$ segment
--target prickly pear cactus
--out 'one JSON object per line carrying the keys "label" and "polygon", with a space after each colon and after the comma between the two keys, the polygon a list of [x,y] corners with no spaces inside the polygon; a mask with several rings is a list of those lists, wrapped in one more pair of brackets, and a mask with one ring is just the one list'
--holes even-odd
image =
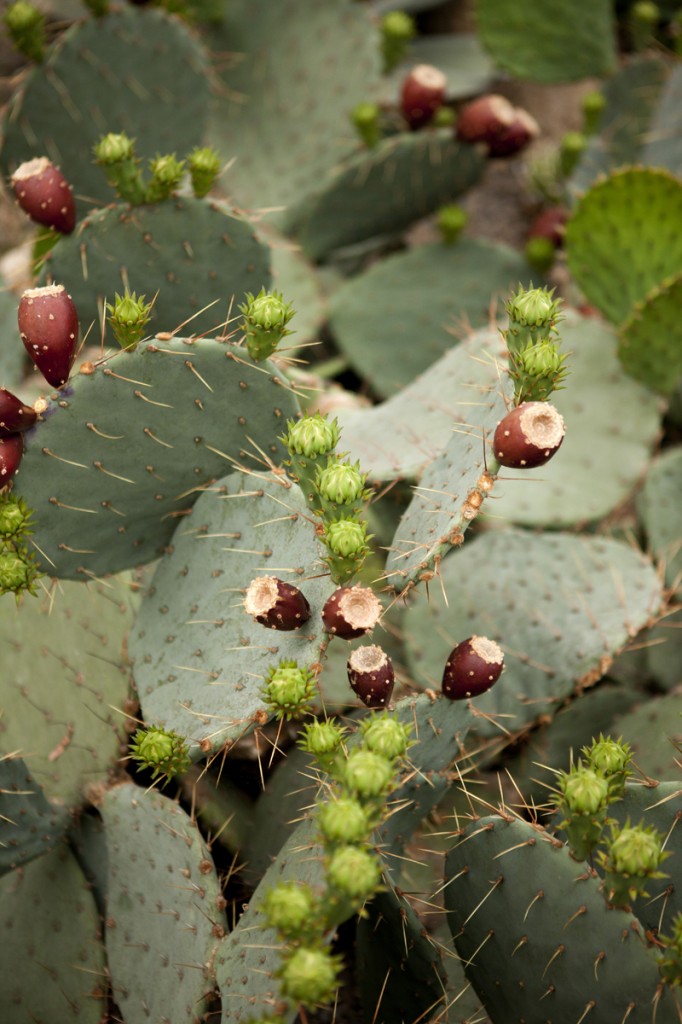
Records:
{"label": "prickly pear cactus", "polygon": [[46,853],[58,845],[64,834],[68,822],[65,814],[50,805],[21,758],[6,753],[0,759],[0,876]]}

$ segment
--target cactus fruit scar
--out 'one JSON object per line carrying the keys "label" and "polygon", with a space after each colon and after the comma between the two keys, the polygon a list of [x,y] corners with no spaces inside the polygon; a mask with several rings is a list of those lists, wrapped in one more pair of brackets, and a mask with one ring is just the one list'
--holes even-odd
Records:
{"label": "cactus fruit scar", "polygon": [[500,158],[512,156],[520,152],[539,136],[540,131],[536,120],[526,111],[521,108],[514,108],[514,116],[511,124],[499,133],[488,145],[488,154],[490,158]]}
{"label": "cactus fruit scar", "polygon": [[451,700],[460,700],[478,696],[490,689],[501,676],[504,666],[504,655],[498,644],[486,637],[472,636],[455,647],[449,655],[444,671],[442,683],[443,694]]}
{"label": "cactus fruit scar", "polygon": [[340,587],[329,597],[322,610],[323,625],[328,633],[350,641],[371,631],[376,625],[382,613],[381,603],[372,589],[361,585],[350,587]]}
{"label": "cactus fruit scar", "polygon": [[368,708],[385,708],[390,701],[395,681],[395,673],[391,660],[381,647],[374,645],[360,647],[352,652],[347,664],[348,677],[352,689]]}
{"label": "cactus fruit scar", "polygon": [[244,601],[245,611],[261,624],[275,630],[290,631],[297,629],[310,618],[311,612],[308,601],[299,589],[275,577],[262,577],[252,581],[247,589]]}
{"label": "cactus fruit scar", "polygon": [[557,410],[547,402],[526,402],[513,409],[497,426],[494,436],[493,447],[495,457],[500,464],[508,468],[534,468],[546,464],[560,448],[565,435],[565,428],[563,419]]}
{"label": "cactus fruit scar", "polygon": [[35,222],[51,228],[62,234],[69,234],[73,232],[76,222],[76,207],[72,191],[62,172],[45,157],[38,157],[21,164],[12,175],[11,183],[18,204],[29,216]]}
{"label": "cactus fruit scar", "polygon": [[421,64],[414,67],[404,81],[401,90],[400,105],[402,114],[412,130],[419,129],[432,120],[433,116],[442,104],[445,98],[447,80],[443,72],[433,66],[425,64]]}
{"label": "cactus fruit scar", "polygon": [[25,290],[21,298],[18,310],[18,324],[22,341],[31,359],[51,386],[59,389],[66,383],[75,358],[79,327],[78,318],[74,303],[62,285],[49,285],[44,287]]}

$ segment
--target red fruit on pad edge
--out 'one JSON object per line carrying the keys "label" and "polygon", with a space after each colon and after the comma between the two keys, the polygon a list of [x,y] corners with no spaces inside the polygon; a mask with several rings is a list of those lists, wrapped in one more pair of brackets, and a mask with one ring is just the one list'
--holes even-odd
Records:
{"label": "red fruit on pad edge", "polygon": [[25,431],[34,425],[37,420],[37,414],[33,408],[24,404],[18,398],[5,388],[0,387],[0,436],[4,437]]}
{"label": "red fruit on pad edge", "polygon": [[23,438],[21,434],[14,434],[6,437],[0,437],[0,487],[4,487],[12,478],[17,472],[23,453]]}
{"label": "red fruit on pad edge", "polygon": [[393,691],[395,679],[394,669],[390,659],[382,649],[375,645],[356,648],[352,653],[347,664],[348,677],[352,689],[368,708],[382,708],[388,705]]}
{"label": "red fruit on pad edge", "polygon": [[443,694],[451,700],[460,700],[478,696],[490,689],[499,678],[504,668],[504,655],[498,644],[485,637],[473,636],[461,642],[453,649],[446,663],[442,683]]}
{"label": "red fruit on pad edge", "polygon": [[38,157],[20,165],[11,177],[11,184],[19,206],[36,222],[64,234],[72,234],[76,223],[76,209],[72,191],[62,172],[45,157]]}
{"label": "red fruit on pad edge", "polygon": [[556,409],[548,402],[525,402],[513,409],[496,427],[493,443],[493,453],[499,463],[508,468],[535,468],[548,462],[560,447],[565,435],[565,427],[563,419]]}
{"label": "red fruit on pad edge", "polygon": [[62,285],[50,285],[45,287],[30,289],[24,292],[21,298],[18,311],[18,324],[22,340],[30,357],[50,385],[56,388],[62,387],[67,381],[75,358],[79,327],[78,317],[73,301]]}
{"label": "red fruit on pad edge", "polygon": [[446,76],[438,69],[430,65],[422,64],[414,67],[404,81],[401,90],[401,112],[412,129],[417,129],[428,123],[444,101],[447,84]]}
{"label": "red fruit on pad edge", "polygon": [[311,612],[308,601],[298,588],[275,577],[262,577],[252,581],[247,589],[244,604],[245,611],[261,624],[270,628],[281,631],[292,631],[299,628],[310,618]]}
{"label": "red fruit on pad edge", "polygon": [[322,617],[326,632],[347,640],[358,638],[374,628],[380,618],[382,610],[380,603],[372,588],[356,585],[352,587],[339,587],[328,599],[323,608]]}

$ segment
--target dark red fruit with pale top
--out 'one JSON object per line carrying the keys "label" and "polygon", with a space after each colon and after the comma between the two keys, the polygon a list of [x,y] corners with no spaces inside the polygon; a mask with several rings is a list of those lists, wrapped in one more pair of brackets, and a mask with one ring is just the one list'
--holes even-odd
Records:
{"label": "dark red fruit with pale top", "polygon": [[401,91],[401,112],[412,129],[417,129],[428,123],[432,118],[435,112],[442,106],[445,96],[447,81],[446,76],[438,69],[430,65],[422,64],[414,67],[404,81]]}
{"label": "dark red fruit with pale top", "polygon": [[0,437],[0,487],[4,487],[10,481],[17,471],[22,457],[24,447],[22,434],[14,434],[6,437]]}
{"label": "dark red fruit with pale top", "polygon": [[71,298],[61,284],[26,290],[21,297],[18,313],[18,322],[22,340],[29,356],[48,382],[57,389],[66,383],[75,358],[79,327],[77,312]]}
{"label": "dark red fruit with pale top", "polygon": [[522,150],[539,135],[539,127],[534,118],[524,110],[520,108],[514,108],[514,117],[511,123],[490,141],[488,155],[492,158],[500,158],[514,155]]}
{"label": "dark red fruit with pale top", "polygon": [[348,678],[352,689],[368,708],[381,708],[387,706],[393,691],[395,680],[394,668],[389,657],[379,646],[372,645],[360,647],[353,651],[347,663]]}
{"label": "dark red fruit with pale top", "polygon": [[244,604],[245,611],[261,624],[278,631],[292,631],[298,629],[310,618],[311,612],[308,601],[298,588],[275,577],[262,577],[253,581],[247,589]]}
{"label": "dark red fruit with pale top", "polygon": [[508,468],[533,468],[541,466],[548,462],[560,447],[565,435],[565,428],[563,419],[556,409],[547,402],[525,402],[513,409],[498,425],[495,431],[493,446],[494,456],[500,464]]}
{"label": "dark red fruit with pale top", "polygon": [[511,103],[504,97],[494,94],[490,94],[474,100],[467,104],[460,110],[456,126],[456,134],[461,141],[472,143],[484,142],[488,145],[507,130],[513,124],[515,117],[515,111]]}
{"label": "dark red fruit with pale top", "polygon": [[490,689],[499,678],[504,668],[504,655],[498,644],[485,637],[472,636],[455,647],[448,658],[443,675],[442,686],[443,694],[451,700],[460,700],[478,696]]}
{"label": "dark red fruit with pale top", "polygon": [[18,398],[5,388],[0,388],[0,436],[7,436],[27,430],[37,422],[37,414],[32,407],[25,405]]}
{"label": "dark red fruit with pale top", "polygon": [[76,222],[76,208],[71,188],[60,170],[44,157],[39,157],[23,163],[13,174],[11,180],[14,193],[20,206],[35,222],[54,229],[63,234],[70,234],[74,229]]}
{"label": "dark red fruit with pale top", "polygon": [[349,640],[357,638],[372,630],[379,620],[382,610],[380,602],[372,589],[359,585],[351,587],[340,587],[331,595],[323,607],[322,618],[326,631],[343,639]]}

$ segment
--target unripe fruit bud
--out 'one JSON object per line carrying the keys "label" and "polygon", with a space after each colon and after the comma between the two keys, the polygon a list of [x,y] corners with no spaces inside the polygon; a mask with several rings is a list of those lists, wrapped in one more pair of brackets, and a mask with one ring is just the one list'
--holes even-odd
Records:
{"label": "unripe fruit bud", "polygon": [[323,538],[324,542],[332,553],[344,558],[350,558],[364,555],[367,550],[367,524],[354,519],[339,519],[327,525]]}
{"label": "unripe fruit bud", "polygon": [[553,392],[561,387],[567,373],[565,365],[566,357],[560,353],[555,343],[550,338],[538,343],[531,343],[521,351],[512,355],[510,372],[515,385],[515,400],[521,403],[531,401],[546,402]]}
{"label": "unripe fruit bud", "polygon": [[440,208],[437,215],[437,224],[441,234],[443,242],[448,245],[454,244],[457,240],[468,221],[468,215],[464,209],[456,204],[448,204]]}
{"label": "unripe fruit bud", "polygon": [[124,133],[117,134],[109,133],[101,138],[94,148],[94,155],[97,162],[102,165],[109,166],[124,162],[133,159],[135,155],[134,146],[134,141]]}
{"label": "unripe fruit bud", "polygon": [[285,962],[279,972],[282,994],[297,1003],[302,1003],[308,1006],[332,1002],[338,986],[338,977],[341,967],[340,958],[322,949],[301,947],[295,950]]}
{"label": "unripe fruit bud", "polygon": [[291,333],[286,326],[294,314],[293,305],[284,301],[281,293],[267,293],[263,287],[257,296],[247,292],[246,300],[239,308],[244,317],[243,329],[246,336],[246,343],[249,354],[256,362],[266,358],[273,353],[282,339]]}
{"label": "unripe fruit bud", "polygon": [[322,613],[322,618],[326,631],[343,639],[350,640],[359,637],[372,630],[378,622],[382,612],[382,606],[373,590],[360,584],[352,587],[342,587],[337,589],[325,603]]}
{"label": "unripe fruit bud", "polygon": [[357,105],[351,113],[351,120],[357,131],[359,136],[366,146],[371,148],[377,145],[381,138],[381,123],[380,119],[381,111],[377,104],[369,102],[364,102]]}
{"label": "unripe fruit bud", "polygon": [[279,667],[270,669],[262,691],[263,699],[278,718],[297,718],[307,713],[315,692],[315,677],[306,669],[301,669],[295,661],[281,661]]}
{"label": "unripe fruit bud", "polygon": [[524,257],[531,268],[541,274],[545,274],[554,264],[556,257],[556,247],[552,241],[545,237],[532,237],[525,243],[524,250]]}
{"label": "unripe fruit bud", "polygon": [[262,902],[262,911],[269,927],[276,929],[286,940],[297,940],[315,930],[313,920],[317,908],[315,895],[309,886],[295,882],[281,882],[267,891]]}
{"label": "unripe fruit bud", "polygon": [[609,798],[609,786],[605,778],[589,768],[580,766],[575,768],[561,778],[560,784],[563,797],[560,806],[567,815],[576,815],[594,816],[607,807]]}
{"label": "unripe fruit bud", "polygon": [[547,402],[525,402],[514,409],[498,424],[494,437],[493,448],[495,457],[501,465],[510,468],[534,468],[546,464],[561,446],[566,432],[563,419],[556,409]]}
{"label": "unripe fruit bud", "polygon": [[145,334],[146,327],[150,319],[152,303],[146,305],[144,294],[138,297],[135,292],[131,293],[125,292],[123,297],[115,293],[114,305],[107,303],[106,308],[110,315],[107,320],[112,327],[117,342],[125,349],[133,349]]}
{"label": "unripe fruit bud", "polygon": [[472,636],[455,647],[448,658],[443,675],[442,690],[445,696],[454,701],[478,696],[490,689],[499,678],[504,668],[504,655],[498,644],[486,637]]}
{"label": "unripe fruit bud", "polygon": [[288,422],[288,433],[283,440],[291,453],[311,458],[331,453],[335,448],[338,442],[340,433],[336,419],[330,422],[325,417],[317,413],[311,416],[304,416],[301,420]]}
{"label": "unripe fruit bud", "polygon": [[197,198],[203,198],[211,189],[219,173],[221,164],[218,153],[211,147],[197,147],[189,155],[188,162],[193,192]]}
{"label": "unripe fruit bud", "polygon": [[345,845],[334,850],[327,865],[326,876],[331,887],[352,900],[365,901],[375,892],[381,881],[381,867],[377,857],[364,848],[354,845]]}
{"label": "unripe fruit bud", "polygon": [[31,531],[29,531],[31,511],[23,498],[17,498],[10,492],[0,495],[0,538],[7,539],[14,539],[28,535]]}
{"label": "unripe fruit bud", "polygon": [[0,387],[0,436],[6,436],[22,432],[33,426],[37,420],[37,414],[33,408],[24,404],[8,390]]}
{"label": "unripe fruit bud", "polygon": [[629,744],[614,740],[609,737],[605,738],[600,734],[599,740],[593,740],[591,747],[584,747],[581,752],[585,756],[587,764],[595,771],[599,772],[607,778],[627,772],[628,765],[632,759],[632,750]]}
{"label": "unripe fruit bud", "polygon": [[17,594],[17,601],[20,593],[27,592],[33,594],[35,581],[43,575],[37,568],[34,557],[24,546],[14,546],[10,544],[0,549],[0,595],[10,592]]}
{"label": "unripe fruit bud", "polygon": [[562,138],[560,146],[559,161],[561,172],[565,178],[570,176],[577,165],[587,145],[587,140],[584,134],[577,132],[569,132]]}
{"label": "unripe fruit bud", "polygon": [[372,823],[364,806],[357,799],[342,796],[319,806],[317,817],[317,825],[324,840],[330,845],[361,843],[365,842],[372,830]]}
{"label": "unripe fruit bud", "polygon": [[386,714],[380,716],[374,715],[362,723],[361,728],[362,741],[363,747],[391,760],[404,756],[408,749],[410,737],[410,728],[396,719],[393,715]]}
{"label": "unripe fruit bud", "polygon": [[516,154],[528,146],[539,134],[539,126],[533,117],[526,111],[520,108],[515,108],[513,122],[500,132],[489,144],[489,157],[494,158],[508,157]]}
{"label": "unripe fruit bud", "polygon": [[21,164],[11,177],[12,187],[19,205],[35,222],[51,228],[63,234],[70,234],[74,229],[76,222],[76,208],[72,191],[62,172],[45,157],[39,157]]}
{"label": "unripe fruit bud", "polygon": [[316,486],[321,498],[325,501],[337,505],[347,505],[359,501],[363,496],[365,489],[366,474],[361,474],[358,461],[353,465],[335,460],[330,460],[324,469],[318,469],[316,481]]}
{"label": "unripe fruit bud", "polygon": [[582,100],[583,124],[583,133],[588,136],[593,134],[597,131],[601,117],[606,105],[606,99],[602,92],[598,91],[594,91],[586,95]]}
{"label": "unripe fruit bud", "polygon": [[641,827],[635,827],[623,828],[610,844],[609,855],[613,871],[618,873],[639,876],[651,875],[657,871],[662,858],[662,846],[661,837],[654,829],[645,829]]}
{"label": "unripe fruit bud", "polygon": [[382,52],[384,65],[383,69],[386,74],[400,62],[407,51],[408,44],[416,34],[416,25],[414,19],[409,15],[401,11],[390,11],[382,18],[380,26],[382,38]]}
{"label": "unripe fruit bud", "polygon": [[39,63],[43,61],[46,38],[45,17],[41,11],[26,0],[17,0],[7,8],[3,19],[9,35],[17,50],[29,59]]}
{"label": "unripe fruit bud", "polygon": [[152,203],[160,202],[168,198],[179,186],[183,176],[185,167],[185,160],[178,161],[175,154],[168,154],[154,158],[148,163],[151,176],[146,195],[147,202]]}
{"label": "unripe fruit bud", "polygon": [[476,99],[465,105],[461,110],[458,117],[456,129],[457,137],[462,141],[469,143],[483,142],[489,145],[507,130],[514,123],[516,114],[512,104],[501,95],[491,94]]}
{"label": "unripe fruit bud", "polygon": [[183,738],[175,732],[155,727],[137,729],[131,744],[131,758],[138,762],[141,766],[152,770],[152,778],[164,777],[169,779],[186,771],[191,763],[188,751]]}
{"label": "unripe fruit bud", "polygon": [[402,87],[400,104],[402,113],[412,130],[418,129],[429,122],[438,108],[442,105],[445,97],[447,82],[446,76],[438,69],[430,65],[421,64],[414,67],[405,80]]}
{"label": "unripe fruit bud", "polygon": [[270,628],[282,631],[290,631],[300,628],[310,617],[311,613],[309,603],[303,594],[297,588],[274,577],[262,577],[252,581],[247,590],[244,602],[245,611],[261,624]]}
{"label": "unripe fruit bud", "polygon": [[545,335],[561,319],[560,306],[560,300],[553,299],[553,292],[543,288],[524,289],[522,286],[517,293],[505,304],[505,309],[510,320],[518,325],[543,329]]}
{"label": "unripe fruit bud", "polygon": [[23,453],[23,439],[21,434],[14,434],[0,438],[0,487],[4,487],[13,477],[16,473],[19,467]]}
{"label": "unripe fruit bud", "polygon": [[348,677],[352,689],[367,707],[374,708],[386,707],[393,692],[395,677],[393,666],[387,654],[378,646],[372,645],[359,648],[352,652],[347,664]]}
{"label": "unripe fruit bud", "polygon": [[66,384],[75,357],[79,326],[78,318],[73,301],[61,284],[26,290],[21,298],[18,310],[18,325],[22,340],[29,356],[48,382],[56,389]]}
{"label": "unripe fruit bud", "polygon": [[351,751],[343,769],[343,782],[347,788],[361,799],[374,799],[384,795],[390,788],[394,780],[394,771],[392,762],[378,754],[366,749],[357,748]]}
{"label": "unripe fruit bud", "polygon": [[300,748],[318,758],[326,758],[334,754],[340,749],[345,733],[345,729],[334,722],[317,720],[304,726],[301,736],[298,741]]}

